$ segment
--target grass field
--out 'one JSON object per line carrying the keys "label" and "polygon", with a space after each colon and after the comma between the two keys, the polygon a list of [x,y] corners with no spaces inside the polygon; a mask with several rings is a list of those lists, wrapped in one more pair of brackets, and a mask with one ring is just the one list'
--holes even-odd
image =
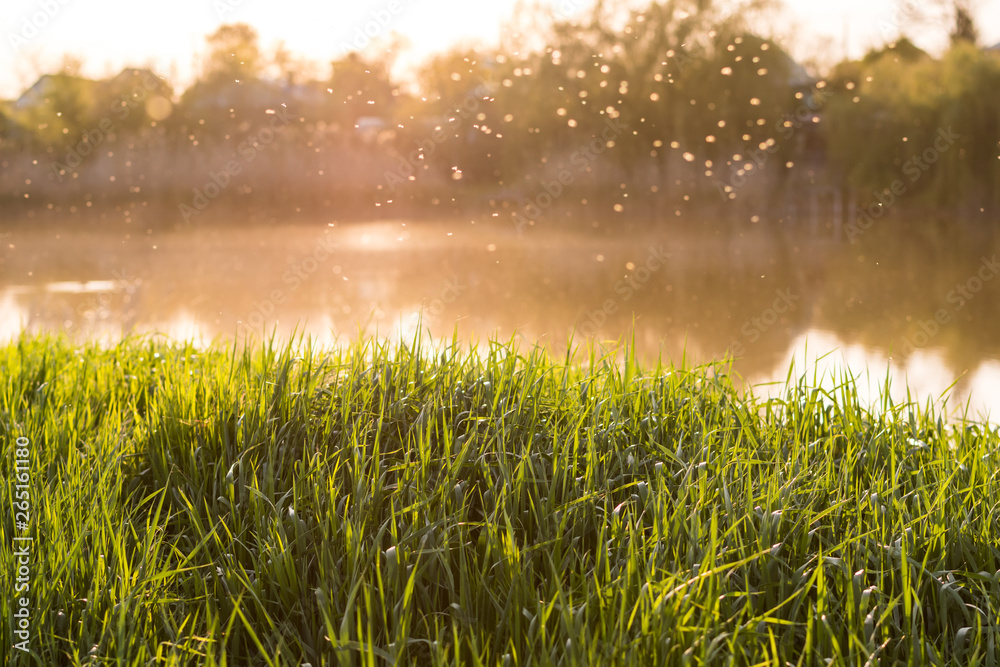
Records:
{"label": "grass field", "polygon": [[[2,644],[9,662],[27,665],[362,665],[403,664],[524,665],[997,665],[1000,634],[1000,450],[997,430],[967,422],[948,423],[913,405],[862,406],[850,380],[829,392],[792,377],[782,398],[764,401],[738,393],[724,366],[640,368],[626,350],[622,364],[592,354],[581,367],[495,341],[478,354],[454,343],[433,350],[369,340],[338,352],[270,342],[245,352],[229,348],[202,350],[152,339],[130,340],[112,348],[80,347],[57,338],[27,338],[0,348],[0,411],[3,599]],[[16,593],[18,535],[31,537],[26,593]],[[28,610],[26,653],[16,648],[21,610]],[[16,499],[18,471],[27,471],[29,496]],[[17,530],[15,515],[28,508],[30,529]]]}

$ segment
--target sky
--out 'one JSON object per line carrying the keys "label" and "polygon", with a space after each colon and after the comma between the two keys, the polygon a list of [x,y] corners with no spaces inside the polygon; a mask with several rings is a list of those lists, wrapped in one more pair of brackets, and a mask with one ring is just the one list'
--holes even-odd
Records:
{"label": "sky", "polygon": [[[477,45],[497,44],[502,28],[514,13],[518,0],[287,0],[174,0],[169,3],[150,3],[133,0],[3,0],[0,9],[0,99],[15,98],[42,73],[56,71],[66,53],[82,60],[82,74],[96,78],[116,73],[125,67],[151,65],[157,73],[167,76],[178,90],[188,86],[198,70],[199,57],[205,52],[205,37],[224,23],[247,22],[257,29],[266,52],[282,41],[290,52],[317,64],[317,74],[326,77],[329,62],[357,43],[364,43],[366,31],[386,44],[393,34],[403,38],[408,47],[400,56],[400,63],[413,63],[456,42]],[[898,36],[898,27],[911,16],[910,7],[930,6],[936,0],[841,0],[833,3],[814,0],[784,0],[785,10],[767,27],[796,57],[807,60],[818,57],[834,62],[846,55],[855,57]],[[1000,0],[978,0],[975,5],[983,43],[1000,43]],[[913,32],[917,44],[933,52],[946,44],[947,25],[935,25]],[[538,0],[569,16],[586,10],[592,0]]]}

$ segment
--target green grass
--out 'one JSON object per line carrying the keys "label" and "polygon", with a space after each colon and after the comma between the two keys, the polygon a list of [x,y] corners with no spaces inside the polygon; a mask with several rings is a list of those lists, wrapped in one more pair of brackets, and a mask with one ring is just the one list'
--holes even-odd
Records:
{"label": "green grass", "polygon": [[[832,392],[792,379],[781,399],[761,400],[738,393],[724,366],[639,368],[626,349],[622,364],[592,354],[581,367],[495,341],[479,354],[452,344],[432,350],[367,340],[341,351],[268,343],[244,352],[218,347],[205,351],[153,339],[129,340],[109,350],[38,336],[0,347],[0,500],[2,504],[2,649],[19,664],[317,665],[443,664],[483,665],[658,664],[683,665],[997,665],[1000,605],[1000,451],[996,429],[963,421],[948,425],[928,410],[884,401],[870,412],[847,379]],[[14,441],[22,435],[31,441],[31,654],[12,652]]]}

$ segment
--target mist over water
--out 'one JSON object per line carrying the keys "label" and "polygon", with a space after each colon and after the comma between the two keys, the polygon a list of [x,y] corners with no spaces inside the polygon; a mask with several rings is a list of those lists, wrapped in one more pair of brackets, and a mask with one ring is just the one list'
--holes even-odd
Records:
{"label": "mist over water", "polygon": [[784,380],[793,358],[801,371],[825,354],[818,366],[826,370],[847,368],[879,384],[889,369],[898,398],[905,397],[904,383],[920,398],[937,397],[957,379],[950,405],[960,404],[972,393],[973,412],[1000,407],[1000,348],[995,339],[1000,293],[991,262],[995,236],[979,227],[887,220],[853,244],[833,236],[831,224],[814,229],[771,221],[682,223],[667,219],[641,221],[626,235],[618,218],[608,215],[587,230],[534,227],[523,233],[493,218],[335,222],[300,218],[275,224],[170,228],[152,235],[113,228],[83,228],[53,219],[20,228],[0,250],[0,333],[6,338],[25,332],[65,331],[76,339],[115,340],[126,334],[160,333],[201,342],[301,333],[330,344],[342,343],[364,334],[411,338],[419,323],[432,338],[485,342],[491,335],[545,345],[560,356],[575,331],[574,345],[611,345],[634,327],[637,354],[642,361],[706,362],[735,355],[734,371],[753,384]]}
{"label": "mist over water", "polygon": [[996,224],[1000,203],[997,110],[1000,106],[1000,51],[981,45],[973,11],[955,4],[946,51],[929,54],[904,35],[822,70],[803,60],[771,25],[785,15],[764,3],[684,2],[673,3],[600,2],[583,12],[520,6],[500,44],[447,46],[402,78],[390,26],[410,19],[398,2],[343,25],[325,63],[308,62],[289,45],[267,44],[252,21],[223,16],[198,53],[198,76],[188,83],[149,65],[125,64],[100,79],[87,78],[72,57],[0,106],[0,337],[62,330],[79,340],[115,341],[126,335],[157,333],[201,343],[301,334],[335,345],[365,335],[410,338],[418,332],[472,346],[495,336],[543,344],[555,354],[632,339],[640,360],[694,364],[726,359],[751,384],[785,379],[791,364],[862,375],[890,379],[898,399],[909,387],[921,401],[950,389],[952,404],[970,398],[974,412],[1000,406]]}

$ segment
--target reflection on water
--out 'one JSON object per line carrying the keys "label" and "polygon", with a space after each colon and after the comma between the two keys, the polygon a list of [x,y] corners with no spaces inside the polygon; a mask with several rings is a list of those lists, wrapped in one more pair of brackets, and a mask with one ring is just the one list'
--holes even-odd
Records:
{"label": "reflection on water", "polygon": [[411,337],[420,317],[433,336],[450,337],[456,326],[462,340],[517,333],[527,341],[542,339],[558,354],[573,331],[600,339],[617,338],[635,323],[636,345],[642,358],[705,361],[732,352],[739,357],[734,369],[750,381],[783,380],[793,358],[802,363],[830,351],[819,367],[847,367],[855,374],[870,371],[874,385],[883,381],[888,363],[898,398],[905,397],[904,382],[922,398],[936,397],[955,381],[953,406],[973,391],[973,410],[1000,408],[1000,338],[997,334],[999,282],[993,278],[994,233],[946,224],[913,226],[889,220],[854,243],[796,233],[776,225],[715,226],[657,224],[623,236],[607,232],[612,220],[589,233],[530,230],[520,237],[508,225],[467,221],[398,221],[300,224],[276,227],[202,228],[152,233],[24,225],[4,234],[0,246],[0,336],[7,339],[22,331],[65,330],[78,337],[113,340],[126,333],[158,332],[201,342],[276,329],[280,336],[302,331],[327,342],[344,342],[362,332]]}

